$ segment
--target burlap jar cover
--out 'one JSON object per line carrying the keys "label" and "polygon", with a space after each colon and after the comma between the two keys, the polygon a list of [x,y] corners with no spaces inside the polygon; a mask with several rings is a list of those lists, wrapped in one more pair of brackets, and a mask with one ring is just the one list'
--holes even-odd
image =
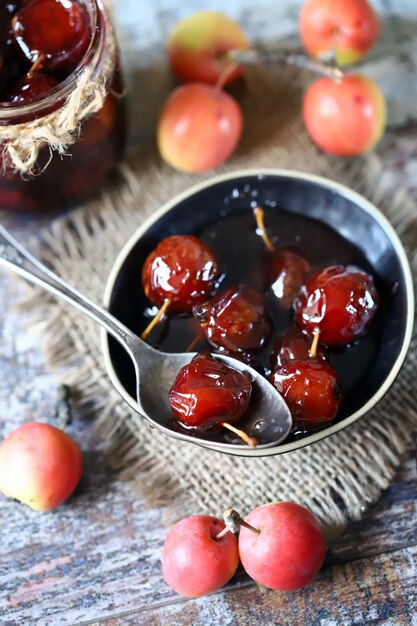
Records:
{"label": "burlap jar cover", "polygon": [[[89,413],[94,412],[100,432],[107,441],[114,466],[152,505],[165,504],[174,516],[197,511],[220,515],[226,507],[234,506],[244,513],[262,503],[279,499],[288,499],[307,505],[330,531],[342,528],[348,519],[357,519],[389,484],[417,426],[416,399],[416,340],[414,336],[406,363],[389,393],[372,412],[347,429],[307,448],[272,458],[250,459],[231,457],[172,440],[149,427],[142,418],[130,410],[111,386],[103,365],[97,326],[64,303],[53,300],[43,293],[36,292],[30,302],[36,309],[35,329],[43,335],[46,359],[51,368],[60,372],[60,380],[71,386],[80,410]],[[417,236],[415,207],[399,187],[394,174],[383,169],[375,153],[359,159],[346,160],[330,159],[316,150],[305,133],[300,116],[302,75],[290,69],[277,72],[259,69],[248,72],[244,93],[240,95],[245,117],[244,137],[237,153],[221,171],[231,171],[248,167],[282,167],[324,175],[341,182],[362,193],[382,210],[391,221],[406,246],[413,271],[417,273]],[[142,154],[141,165],[123,166],[119,188],[107,192],[97,201],[53,223],[51,229],[43,232],[35,252],[65,279],[96,301],[101,301],[108,274],[120,249],[146,216],[177,193],[210,175],[197,176],[178,173],[162,165],[152,146],[146,159]]]}
{"label": "burlap jar cover", "polygon": [[[0,125],[0,152],[1,162],[4,168],[12,170],[24,176],[31,174],[40,175],[38,159],[41,150],[48,148],[51,159],[55,153],[61,156],[65,155],[69,147],[79,139],[82,122],[99,111],[103,106],[107,95],[108,85],[113,76],[116,64],[117,52],[117,46],[112,26],[107,21],[107,47],[105,60],[98,69],[90,66],[80,69],[73,88],[64,100],[63,105],[46,115],[38,116],[24,123]],[[52,105],[53,96],[49,97]]]}

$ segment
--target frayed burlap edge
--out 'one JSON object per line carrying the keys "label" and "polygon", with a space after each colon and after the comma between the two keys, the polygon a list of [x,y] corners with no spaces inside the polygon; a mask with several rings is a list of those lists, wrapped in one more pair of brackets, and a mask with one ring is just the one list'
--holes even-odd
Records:
{"label": "frayed burlap edge", "polygon": [[107,94],[107,85],[114,72],[117,52],[115,37],[111,26],[108,23],[108,48],[105,61],[99,73],[96,76],[96,69],[87,68],[83,70],[78,79],[75,87],[61,107],[49,114],[25,123],[0,126],[0,139],[1,159],[5,168],[10,169],[23,175],[28,174],[36,175],[40,174],[38,163],[39,152],[47,145],[49,149],[50,157],[43,169],[47,167],[54,153],[64,155],[67,151],[68,147],[78,140],[82,122],[99,111],[102,107]]}

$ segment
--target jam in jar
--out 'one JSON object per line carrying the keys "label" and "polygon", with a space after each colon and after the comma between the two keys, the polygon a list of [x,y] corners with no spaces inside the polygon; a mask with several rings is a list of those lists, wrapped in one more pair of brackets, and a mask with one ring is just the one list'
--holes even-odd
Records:
{"label": "jam in jar", "polygon": [[[11,0],[0,7],[0,209],[8,211],[35,211],[66,208],[75,205],[97,191],[122,157],[126,132],[126,117],[124,103],[121,97],[123,88],[114,36],[106,14],[99,0]],[[30,168],[18,165],[25,162],[25,141],[31,131],[31,124],[42,125],[44,120],[45,126],[40,134],[42,139]],[[57,151],[53,131],[51,141],[43,140],[52,115],[60,134],[64,126],[77,139]],[[95,99],[91,95],[93,86],[102,85],[92,115],[79,105]],[[19,148],[17,161],[10,158],[9,147],[17,143]],[[84,80],[86,91],[79,92]],[[67,109],[71,99],[75,108]]]}

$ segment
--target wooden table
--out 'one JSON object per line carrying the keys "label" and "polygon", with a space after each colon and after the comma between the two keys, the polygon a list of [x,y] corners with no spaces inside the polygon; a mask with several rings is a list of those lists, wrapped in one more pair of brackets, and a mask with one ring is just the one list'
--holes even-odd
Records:
{"label": "wooden table", "polygon": [[[296,593],[263,592],[241,572],[222,592],[190,602],[169,591],[161,576],[159,556],[166,530],[163,520],[164,509],[149,510],[125,483],[118,481],[108,467],[101,442],[96,439],[90,422],[76,422],[73,433],[82,446],[86,469],[80,486],[67,504],[48,514],[39,514],[0,496],[0,624],[8,625],[95,624],[157,626],[216,626],[288,624],[331,626],[360,624],[417,625],[416,441],[390,488],[360,522],[350,524],[345,534],[331,545],[324,568],[312,585]],[[2,272],[0,276],[0,347],[0,434],[1,438],[23,421],[52,418],[57,406],[57,385],[55,378],[46,371],[38,342],[25,329],[29,316],[14,309],[24,294],[21,284]],[[135,87],[136,69],[141,78],[140,91],[146,94],[146,66],[161,61],[163,39],[177,18],[196,9],[195,3],[163,0],[143,2],[140,11],[135,0],[119,4],[113,0],[131,86]],[[271,0],[255,3],[244,0],[232,0],[227,7],[229,14],[240,19],[254,38],[270,40],[295,32],[299,2],[275,3]],[[400,183],[417,199],[417,125],[410,124],[387,135],[380,151],[386,167],[395,171]],[[408,28],[417,21],[417,8],[411,0],[395,3],[395,12],[389,0],[374,2],[387,18],[386,24],[397,27],[405,36],[385,28],[388,39],[397,39],[401,54],[413,49],[417,30]],[[416,106],[407,91],[416,87],[403,77],[415,75],[415,63],[408,57],[400,63],[404,93],[401,98],[395,80],[386,87],[395,123],[404,122]],[[49,222],[49,217],[20,217],[1,212],[1,221],[24,242]],[[136,130],[135,139],[151,133],[161,94],[155,87],[139,104],[141,124]],[[386,65],[377,60],[370,64],[377,74],[386,75]],[[209,7],[221,9],[223,4],[213,1]],[[395,54],[387,63],[398,63]]]}

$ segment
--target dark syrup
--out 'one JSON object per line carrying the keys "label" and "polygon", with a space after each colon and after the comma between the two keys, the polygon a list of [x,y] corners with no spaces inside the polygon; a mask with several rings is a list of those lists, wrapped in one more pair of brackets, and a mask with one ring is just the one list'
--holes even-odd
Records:
{"label": "dark syrup", "polygon": [[[250,364],[266,375],[270,374],[272,347],[275,336],[293,324],[293,310],[281,307],[271,290],[266,289],[268,253],[261,239],[256,233],[256,224],[251,210],[229,214],[215,222],[208,223],[193,233],[204,241],[216,254],[222,263],[223,273],[218,289],[224,289],[241,283],[245,283],[265,295],[273,330],[269,341],[261,350],[253,354]],[[301,251],[312,263],[312,271],[333,264],[354,264],[373,274],[372,269],[361,252],[331,228],[318,220],[281,210],[268,211],[267,231],[275,246],[290,246]],[[344,398],[336,421],[348,416],[354,406],[355,389],[368,372],[377,356],[381,333],[380,314],[366,336],[349,346],[329,349],[329,361],[340,377],[344,392]],[[148,341],[156,348],[168,352],[175,352],[207,350],[213,352],[213,348],[205,341],[197,321],[191,316],[169,317],[154,329]],[[155,311],[149,304],[138,314],[136,332],[140,333],[145,328]],[[294,431],[288,440],[302,437],[307,431]],[[381,291],[381,286],[377,283],[377,288]]]}

